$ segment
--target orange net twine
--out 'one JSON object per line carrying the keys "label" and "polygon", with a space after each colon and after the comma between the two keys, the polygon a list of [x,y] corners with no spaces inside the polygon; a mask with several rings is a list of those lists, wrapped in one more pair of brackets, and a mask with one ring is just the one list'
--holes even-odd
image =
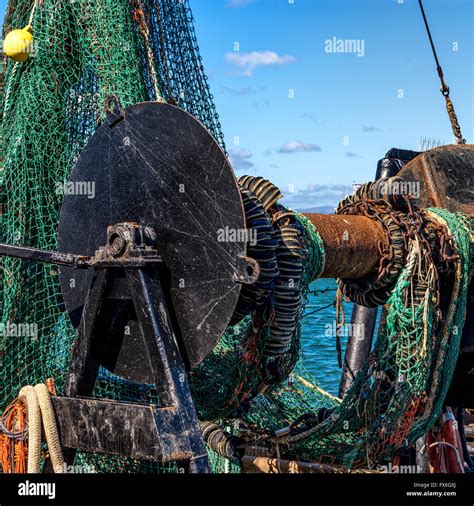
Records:
{"label": "orange net twine", "polygon": [[10,404],[4,411],[0,420],[0,460],[3,473],[26,473],[27,469],[27,459],[28,453],[27,436],[26,409],[24,403],[17,399]]}
{"label": "orange net twine", "polygon": [[[27,473],[28,455],[28,434],[27,411],[25,403],[20,399],[16,399],[7,406],[0,418],[0,465],[4,474],[19,473]],[[47,378],[45,382],[51,395],[56,395],[55,383],[53,378]]]}

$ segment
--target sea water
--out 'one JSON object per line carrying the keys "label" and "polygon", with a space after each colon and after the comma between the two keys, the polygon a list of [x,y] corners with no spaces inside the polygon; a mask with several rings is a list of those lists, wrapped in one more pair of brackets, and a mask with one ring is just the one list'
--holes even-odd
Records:
{"label": "sea water", "polygon": [[[304,317],[302,321],[301,352],[304,366],[315,378],[321,387],[332,394],[337,396],[341,374],[341,370],[338,366],[335,331],[335,308],[334,303],[337,286],[335,279],[320,279],[311,284],[310,288],[313,293],[309,294]],[[352,304],[344,302],[346,324],[351,322]],[[347,340],[347,331],[341,336],[342,352],[343,359]]]}

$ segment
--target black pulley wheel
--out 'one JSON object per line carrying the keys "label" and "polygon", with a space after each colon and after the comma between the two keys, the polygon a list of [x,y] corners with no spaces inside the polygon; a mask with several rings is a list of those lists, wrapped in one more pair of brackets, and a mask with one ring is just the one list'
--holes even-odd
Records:
{"label": "black pulley wheel", "polygon": [[[243,274],[246,245],[238,231],[245,230],[243,207],[237,183],[226,155],[203,125],[190,114],[172,105],[152,102],[136,104],[122,111],[118,104],[111,103],[106,120],[97,130],[79,158],[71,174],[61,211],[59,227],[59,251],[92,256],[98,248],[105,245],[107,226],[125,222],[134,222],[154,228],[157,238],[157,248],[169,273],[169,292],[186,362],[192,368],[199,364],[214,347],[227,327],[239,297],[241,286],[234,278]],[[116,373],[133,380],[144,381],[148,379],[143,367],[138,328],[134,323],[129,307],[122,301],[110,309],[113,322],[110,332],[124,333],[124,325],[131,335],[117,364]],[[78,326],[93,272],[60,268],[60,283],[67,310],[74,325]]]}

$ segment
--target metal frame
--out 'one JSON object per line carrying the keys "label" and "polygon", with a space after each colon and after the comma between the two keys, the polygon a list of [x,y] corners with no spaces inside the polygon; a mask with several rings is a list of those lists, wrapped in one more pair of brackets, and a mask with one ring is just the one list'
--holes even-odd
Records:
{"label": "metal frame", "polygon": [[[165,267],[162,259],[151,244],[155,233],[149,229],[133,223],[124,223],[107,228],[107,245],[96,252],[95,258],[76,255],[60,254],[25,248],[0,245],[0,254],[8,254],[22,258],[94,270],[72,354],[65,389],[65,396],[53,398],[65,460],[71,466],[78,449],[88,451],[163,462],[178,461],[188,473],[210,473],[208,457],[188,383],[183,359],[170,316],[162,283]],[[105,365],[113,371],[122,343],[114,343],[116,353],[110,356],[111,343],[101,329],[104,324],[104,306],[109,297],[117,297],[117,284],[123,289],[125,279],[129,294],[120,291],[122,299],[129,297],[135,310],[151,374],[158,393],[160,406],[155,405],[95,399],[91,398],[101,365]]]}

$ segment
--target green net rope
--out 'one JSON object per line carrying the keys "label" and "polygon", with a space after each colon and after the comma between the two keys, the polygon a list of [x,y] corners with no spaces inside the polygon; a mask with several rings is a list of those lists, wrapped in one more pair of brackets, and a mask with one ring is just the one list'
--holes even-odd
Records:
{"label": "green net rope", "polygon": [[[0,97],[1,176],[3,213],[0,219],[0,241],[8,243],[53,250],[57,249],[57,224],[62,197],[56,192],[57,184],[67,180],[75,161],[102,119],[104,97],[115,93],[124,107],[142,101],[156,99],[156,90],[150,72],[150,57],[159,80],[158,88],[165,99],[180,106],[201,120],[224,148],[224,141],[195,37],[192,14],[187,1],[161,0],[140,3],[120,0],[88,0],[84,1],[42,0],[36,7],[33,21],[34,53],[27,63],[6,62],[2,75],[3,91]],[[67,367],[70,346],[75,335],[65,312],[59,289],[57,268],[39,263],[29,263],[11,258],[1,258],[1,322],[28,325],[35,331],[30,335],[0,336],[0,406],[4,406],[17,395],[22,385],[40,382],[53,376],[60,392]],[[125,383],[105,372],[96,387],[96,396],[157,401],[153,389]],[[4,34],[27,24],[33,5],[32,0],[9,0],[3,30]],[[106,458],[96,466],[98,470],[113,471],[123,468],[120,459]],[[153,466],[153,470],[174,470],[174,465]],[[148,37],[147,49],[140,20],[144,20]],[[136,469],[140,465],[127,462],[127,468]]]}
{"label": "green net rope", "polygon": [[[279,445],[292,458],[336,464],[350,469],[373,468],[382,462],[388,461],[405,447],[412,445],[431,427],[440,414],[455,368],[464,321],[471,260],[470,250],[472,230],[465,217],[437,209],[431,211],[445,220],[454,240],[455,250],[459,256],[456,279],[450,295],[450,303],[443,315],[443,325],[435,330],[433,323],[434,291],[430,290],[415,304],[407,304],[412,287],[414,266],[406,265],[387,304],[387,322],[378,335],[368,362],[360,372],[342,402],[327,397],[317,391],[317,380],[312,380],[313,388],[301,381],[298,364],[295,373],[283,387],[262,398],[257,398],[244,419],[270,429],[291,422],[305,410],[315,414],[322,406],[333,410],[332,415],[301,440],[282,439]],[[413,258],[417,259],[417,251],[413,251]]]}

